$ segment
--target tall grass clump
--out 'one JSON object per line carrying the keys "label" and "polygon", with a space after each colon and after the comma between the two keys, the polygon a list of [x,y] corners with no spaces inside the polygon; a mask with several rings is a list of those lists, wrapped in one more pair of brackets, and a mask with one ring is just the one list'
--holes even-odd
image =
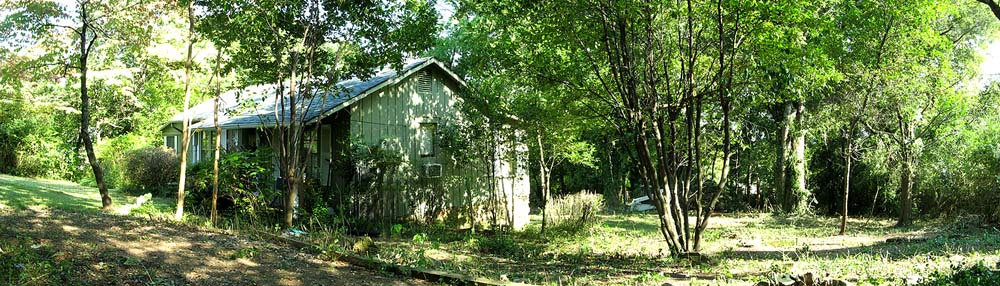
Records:
{"label": "tall grass clump", "polygon": [[600,222],[598,215],[604,210],[604,200],[601,194],[586,192],[575,193],[556,198],[549,204],[547,212],[550,214],[550,221],[553,227],[557,229],[576,231],[588,228]]}

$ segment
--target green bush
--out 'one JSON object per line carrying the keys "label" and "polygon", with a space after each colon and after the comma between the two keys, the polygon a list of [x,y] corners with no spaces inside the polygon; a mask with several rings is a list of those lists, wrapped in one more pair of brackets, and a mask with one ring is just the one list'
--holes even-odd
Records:
{"label": "green bush", "polygon": [[12,104],[0,104],[0,173],[29,177],[37,177],[53,179],[68,179],[74,175],[74,164],[77,163],[72,144],[55,124],[57,119],[47,113],[50,109],[28,106],[21,102],[16,102]]}
{"label": "green bush", "polygon": [[[953,266],[951,272],[935,272],[929,277],[918,284],[920,286],[966,286],[989,285],[1000,285],[1000,270],[995,269],[991,269],[983,262],[981,261],[975,265],[969,267]],[[995,267],[1000,268],[1000,261]]]}
{"label": "green bush", "polygon": [[572,194],[557,198],[550,202],[547,210],[549,222],[555,228],[570,230],[577,230],[584,229],[593,225],[599,221],[598,214],[603,211],[604,207],[603,195],[586,192],[579,192],[581,193]]}
{"label": "green bush", "polygon": [[401,153],[392,148],[386,148],[383,144],[369,145],[358,143],[352,145],[352,150],[350,155],[353,172],[343,198],[339,199],[340,204],[333,207],[341,209],[346,216],[354,219],[352,231],[372,232],[376,231],[387,232],[392,223],[397,222],[408,214],[402,210],[400,203],[403,199],[402,194],[410,187],[412,182],[403,178],[407,173],[406,166]]}
{"label": "green bush", "polygon": [[[104,172],[104,178],[106,185],[110,188],[121,188],[125,189],[132,188],[130,180],[134,174],[127,165],[130,156],[137,150],[144,148],[152,148],[147,146],[153,146],[150,139],[142,136],[131,134],[107,139],[99,143],[95,142],[95,152],[97,157]],[[86,172],[83,179],[80,183],[87,185],[96,186],[91,169],[84,156],[82,163]]]}
{"label": "green bush", "polygon": [[137,195],[148,192],[156,194],[161,193],[166,189],[171,182],[175,182],[178,178],[180,164],[178,156],[171,150],[161,147],[146,147],[140,149],[134,150],[126,154],[125,159],[125,184],[125,191],[129,193]]}
{"label": "green bush", "polygon": [[[267,203],[278,196],[278,192],[272,188],[272,176],[273,168],[270,149],[261,148],[254,151],[234,152],[222,154],[219,164],[219,199],[232,203],[235,211],[240,214],[255,216],[266,213]],[[188,168],[187,178],[188,202],[205,210],[210,208],[211,201],[213,173],[214,173],[212,160],[206,160]]]}
{"label": "green bush", "polygon": [[15,151],[18,161],[16,174],[23,176],[50,178],[60,179],[70,176],[72,168],[68,168],[72,162],[72,158],[65,155],[66,150],[57,143],[52,141],[54,138],[36,134],[30,134],[24,138],[23,142],[17,146]]}

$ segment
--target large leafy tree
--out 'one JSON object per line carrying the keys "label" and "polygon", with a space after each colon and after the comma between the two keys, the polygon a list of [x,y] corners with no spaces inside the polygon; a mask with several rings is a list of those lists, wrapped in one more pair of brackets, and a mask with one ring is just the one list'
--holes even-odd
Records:
{"label": "large leafy tree", "polygon": [[[80,115],[78,133],[102,198],[102,209],[107,210],[112,207],[112,202],[105,179],[105,174],[94,150],[93,133],[90,127],[92,113],[90,76],[89,74],[92,57],[100,47],[100,41],[130,41],[143,38],[150,30],[147,20],[156,9],[156,2],[121,0],[100,1],[96,0],[84,0],[68,3],[49,1],[15,1],[5,2],[2,8],[11,10],[2,24],[7,44],[35,49],[40,53],[28,67],[55,66],[76,71],[78,80],[79,108]],[[55,44],[65,41],[73,44],[61,47]]]}
{"label": "large leafy tree", "polygon": [[493,9],[487,5],[479,6],[476,2],[461,3],[456,14],[456,26],[440,41],[435,53],[440,58],[460,58],[455,69],[469,77],[473,92],[468,93],[465,98],[473,113],[484,115],[493,122],[513,127],[522,135],[518,139],[530,147],[529,155],[542,216],[542,232],[546,230],[548,223],[548,204],[553,194],[553,170],[567,163],[594,168],[594,147],[582,138],[583,132],[594,127],[594,103],[581,95],[583,84],[571,82],[582,70],[575,70],[584,59],[567,53],[565,49],[557,45],[551,46],[544,41],[525,40],[529,35],[519,34],[513,25],[533,25],[527,18],[487,18],[477,17],[477,9]]}
{"label": "large leafy tree", "polygon": [[966,91],[959,86],[974,81],[976,66],[975,51],[979,48],[977,36],[987,34],[988,25],[982,25],[983,19],[989,16],[978,9],[973,9],[971,3],[952,1],[930,1],[926,2],[907,2],[915,6],[899,5],[894,16],[899,23],[891,36],[899,38],[887,45],[886,62],[882,73],[873,107],[880,111],[871,124],[871,130],[880,135],[878,139],[884,139],[892,162],[898,166],[899,201],[898,224],[907,225],[912,224],[914,184],[926,148],[939,143],[948,134],[941,132],[960,119],[963,98]]}
{"label": "large leafy tree", "polygon": [[[525,47],[529,51],[514,59],[530,63],[517,66],[514,71],[531,75],[540,83],[559,84],[585,99],[594,117],[601,118],[616,129],[638,164],[638,173],[647,193],[655,202],[663,236],[674,254],[695,251],[714,207],[727,184],[731,151],[731,113],[735,95],[735,68],[746,63],[738,50],[744,38],[737,16],[749,7],[736,2],[614,1],[560,1],[534,2],[510,1],[467,1],[462,4],[482,26],[488,27],[480,37],[497,39],[486,43],[492,49]],[[718,110],[717,117],[704,117],[704,110]],[[495,61],[493,66],[499,69],[511,66]],[[689,210],[697,213],[693,221],[686,215]],[[703,168],[721,161],[720,168]],[[703,156],[705,150],[715,150],[712,156]],[[711,129],[701,122],[710,122]]]}

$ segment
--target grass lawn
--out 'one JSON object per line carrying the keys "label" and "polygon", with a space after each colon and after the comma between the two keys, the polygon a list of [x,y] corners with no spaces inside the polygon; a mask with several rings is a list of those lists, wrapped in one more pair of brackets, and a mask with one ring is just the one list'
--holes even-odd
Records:
{"label": "grass lawn", "polygon": [[[0,208],[11,208],[15,210],[43,207],[85,212],[98,211],[101,207],[100,195],[97,188],[83,186],[70,182],[53,180],[26,178],[0,174]],[[126,206],[135,203],[136,197],[125,194],[115,189],[109,190],[117,212],[125,212],[138,215],[153,214],[172,214],[176,202],[172,199],[153,197],[150,203],[138,208],[132,209]]]}
{"label": "grass lawn", "polygon": [[[367,254],[383,260],[420,267],[443,269],[501,279],[541,284],[656,285],[668,282],[678,285],[745,285],[768,279],[774,274],[789,273],[802,274],[809,272],[853,282],[860,285],[900,285],[904,280],[930,276],[935,271],[949,271],[952,265],[967,265],[982,261],[993,267],[1000,258],[1000,232],[993,226],[984,226],[977,223],[925,221],[909,228],[895,228],[893,220],[881,218],[852,219],[849,223],[849,236],[835,236],[839,219],[826,217],[789,217],[766,214],[730,214],[714,217],[706,234],[702,252],[709,259],[698,262],[668,257],[654,214],[618,214],[602,216],[597,226],[573,233],[557,230],[546,236],[539,235],[536,221],[527,230],[505,236],[459,233],[438,228],[417,228],[403,231],[401,235],[376,240],[376,248]],[[894,238],[909,238],[901,242],[886,242]]]}

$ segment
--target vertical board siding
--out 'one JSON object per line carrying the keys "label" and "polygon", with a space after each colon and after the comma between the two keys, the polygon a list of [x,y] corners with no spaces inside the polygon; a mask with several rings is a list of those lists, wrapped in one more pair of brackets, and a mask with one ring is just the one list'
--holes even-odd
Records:
{"label": "vertical board siding", "polygon": [[[490,184],[498,187],[494,203],[503,217],[512,217],[515,229],[527,223],[528,206],[527,201],[529,190],[527,173],[517,161],[512,162],[502,159],[484,165],[495,164],[498,176],[491,178],[488,174],[482,173],[474,166],[457,166],[449,160],[450,154],[440,148],[440,138],[435,138],[435,156],[421,158],[419,150],[419,124],[426,122],[437,123],[440,128],[461,118],[457,103],[457,83],[450,83],[450,78],[437,69],[429,68],[415,73],[392,86],[385,87],[379,92],[361,99],[350,108],[350,135],[364,144],[371,145],[387,142],[389,146],[402,149],[403,161],[407,163],[413,175],[420,176],[426,163],[442,164],[444,178],[432,180],[418,178],[406,191],[389,194],[395,206],[393,211],[402,211],[421,218],[428,205],[437,201],[447,211],[459,211],[463,208],[482,208],[490,204]],[[419,78],[426,71],[431,81],[429,94],[420,93]],[[508,152],[519,147],[498,146],[501,152]],[[444,182],[452,180],[453,185],[432,182]],[[506,144],[516,145],[515,141]],[[504,218],[501,223],[508,220]]]}

